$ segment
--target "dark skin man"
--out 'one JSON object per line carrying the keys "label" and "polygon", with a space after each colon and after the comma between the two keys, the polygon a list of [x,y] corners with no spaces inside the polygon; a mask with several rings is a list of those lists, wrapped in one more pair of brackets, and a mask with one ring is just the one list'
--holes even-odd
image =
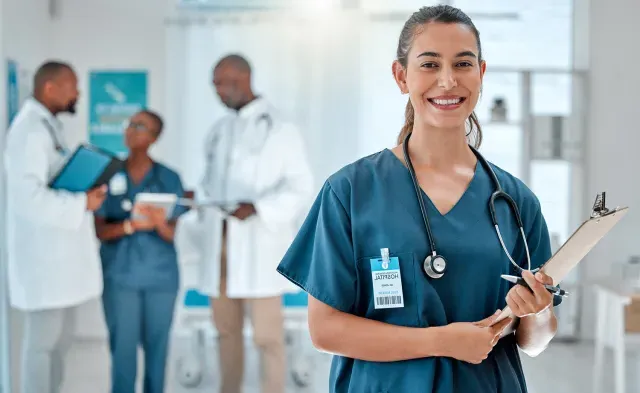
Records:
{"label": "dark skin man", "polygon": [[[244,59],[232,55],[221,60],[215,68],[213,72],[213,83],[217,94],[223,104],[233,110],[238,111],[257,98],[251,89],[251,73],[250,68]],[[255,206],[251,203],[243,201],[231,215],[240,220],[244,220],[256,214]]]}

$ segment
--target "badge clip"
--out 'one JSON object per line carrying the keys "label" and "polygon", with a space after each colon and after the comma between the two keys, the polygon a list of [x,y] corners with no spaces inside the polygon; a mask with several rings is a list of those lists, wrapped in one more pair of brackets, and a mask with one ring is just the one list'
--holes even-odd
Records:
{"label": "badge clip", "polygon": [[382,264],[382,268],[386,270],[387,269],[389,268],[389,249],[387,248],[382,248],[381,250]]}

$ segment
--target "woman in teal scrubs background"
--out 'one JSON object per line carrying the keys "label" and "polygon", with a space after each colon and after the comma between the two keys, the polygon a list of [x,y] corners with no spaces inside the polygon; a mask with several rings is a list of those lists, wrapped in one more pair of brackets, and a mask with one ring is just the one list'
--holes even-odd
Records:
{"label": "woman in teal scrubs background", "polygon": [[[326,181],[298,235],[277,270],[309,294],[309,328],[315,347],[334,354],[330,378],[331,393],[409,393],[422,392],[452,393],[527,392],[517,347],[533,357],[542,352],[556,333],[553,296],[542,287],[542,283],[553,284],[549,276],[525,270],[522,274],[533,290],[503,281],[500,274],[520,274],[521,270],[511,264],[496,235],[489,213],[489,200],[496,187],[468,144],[480,145],[481,131],[474,109],[479,98],[485,69],[479,34],[469,17],[455,7],[442,6],[424,7],[410,17],[401,33],[392,73],[402,93],[409,95],[405,124],[398,139],[398,146],[367,156],[339,170]],[[533,270],[551,257],[549,234],[538,199],[519,179],[490,163],[506,193],[514,199],[522,216]],[[423,272],[423,261],[431,252],[420,206],[401,148],[408,133],[412,133],[408,149],[422,193],[438,253],[447,259],[446,275],[435,280]],[[528,269],[526,251],[512,212],[503,199],[496,200],[496,215],[506,247],[522,269]],[[496,312],[509,305],[519,321],[515,332],[500,338],[509,318],[495,325]],[[375,274],[380,269],[381,249],[389,250],[388,274]],[[391,285],[402,288],[399,296],[389,296]]]}
{"label": "woman in teal scrubs background", "polygon": [[176,250],[173,243],[176,221],[186,210],[180,206],[168,213],[162,209],[149,206],[142,207],[132,214],[136,194],[143,192],[175,194],[182,198],[184,192],[179,175],[167,167],[153,160],[148,154],[149,149],[163,131],[163,120],[152,111],[142,111],[131,117],[125,132],[125,143],[129,150],[125,172],[115,176],[110,183],[109,193],[102,207],[95,213],[96,231],[101,243],[101,254],[104,278],[103,307],[108,330],[112,365],[111,378],[113,393],[134,393],[137,370],[137,349],[139,344],[144,352],[144,393],[160,393],[164,391],[166,359],[175,303],[179,285],[179,274]]}

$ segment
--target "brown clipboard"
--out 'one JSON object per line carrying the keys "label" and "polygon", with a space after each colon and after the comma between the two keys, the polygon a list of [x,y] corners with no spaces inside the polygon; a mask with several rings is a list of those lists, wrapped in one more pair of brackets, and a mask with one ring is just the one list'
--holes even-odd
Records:
{"label": "brown clipboard", "polygon": [[[579,263],[593,248],[628,212],[628,207],[618,207],[612,210],[608,210],[604,205],[604,199],[605,193],[600,193],[596,199],[593,211],[589,219],[585,220],[574,232],[569,238],[540,269],[543,272],[552,278],[554,286],[559,284],[567,275],[570,271],[576,267]],[[516,319],[508,306],[500,313],[495,322],[496,323],[508,317],[514,317],[514,321],[502,332],[501,336],[503,337],[513,332],[516,323]]]}

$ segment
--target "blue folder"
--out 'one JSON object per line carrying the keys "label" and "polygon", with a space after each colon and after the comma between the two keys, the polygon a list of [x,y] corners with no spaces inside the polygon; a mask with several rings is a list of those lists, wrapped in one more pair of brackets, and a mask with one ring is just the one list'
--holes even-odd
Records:
{"label": "blue folder", "polygon": [[79,145],[62,167],[49,182],[49,187],[55,189],[66,190],[72,192],[85,192],[91,189],[108,183],[115,174],[124,169],[124,162],[110,152],[88,144]]}

